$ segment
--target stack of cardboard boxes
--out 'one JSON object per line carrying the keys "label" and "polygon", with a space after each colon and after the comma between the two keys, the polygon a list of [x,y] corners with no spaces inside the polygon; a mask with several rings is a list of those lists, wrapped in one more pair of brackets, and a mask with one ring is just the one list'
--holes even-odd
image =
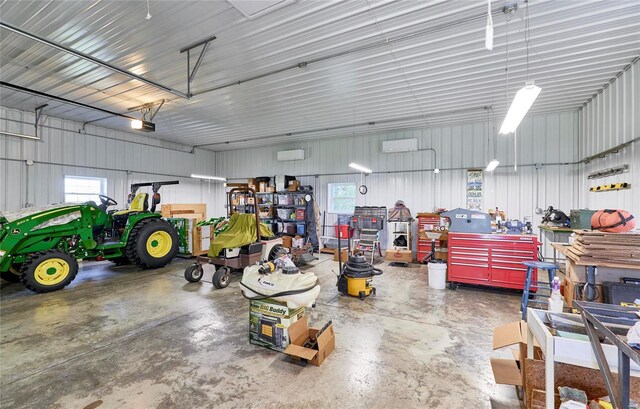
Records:
{"label": "stack of cardboard boxes", "polygon": [[199,227],[195,225],[199,222],[205,220],[207,213],[206,208],[206,204],[201,203],[199,204],[161,204],[161,214],[163,218],[170,219],[187,219],[189,226],[189,232],[188,243],[185,249],[182,249],[182,253],[196,256],[205,254],[208,252],[211,242],[214,238],[213,232],[210,226],[205,226]]}
{"label": "stack of cardboard boxes", "polygon": [[275,192],[275,187],[273,186],[269,186],[269,182],[259,182],[254,178],[249,178],[247,184],[247,186],[257,192],[271,193]]}

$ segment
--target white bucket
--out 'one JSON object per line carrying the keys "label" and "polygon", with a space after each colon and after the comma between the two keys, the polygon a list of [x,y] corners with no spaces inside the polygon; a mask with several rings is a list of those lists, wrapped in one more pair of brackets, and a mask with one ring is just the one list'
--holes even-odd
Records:
{"label": "white bucket", "polygon": [[430,262],[428,265],[428,277],[429,287],[436,289],[445,289],[446,285],[446,277],[447,263],[434,263]]}

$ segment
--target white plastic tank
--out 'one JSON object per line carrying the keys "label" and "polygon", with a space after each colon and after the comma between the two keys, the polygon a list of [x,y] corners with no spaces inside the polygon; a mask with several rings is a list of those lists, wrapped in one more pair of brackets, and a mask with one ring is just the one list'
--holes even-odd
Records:
{"label": "white plastic tank", "polygon": [[439,289],[446,289],[446,278],[447,264],[444,262],[428,262],[428,282],[430,288]]}
{"label": "white plastic tank", "polygon": [[246,298],[260,297],[260,295],[269,296],[283,292],[296,291],[301,292],[283,296],[273,297],[276,301],[285,302],[289,308],[297,308],[303,306],[308,307],[312,307],[320,292],[320,287],[317,276],[311,272],[291,274],[283,274],[283,269],[278,269],[272,273],[268,274],[260,274],[260,266],[256,264],[245,268],[241,282],[241,289]]}

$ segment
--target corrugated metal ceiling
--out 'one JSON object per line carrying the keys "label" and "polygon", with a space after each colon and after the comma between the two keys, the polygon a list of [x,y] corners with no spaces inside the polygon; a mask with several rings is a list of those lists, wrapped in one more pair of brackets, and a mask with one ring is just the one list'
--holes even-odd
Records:
{"label": "corrugated metal ceiling", "polygon": [[[505,115],[505,13],[494,14],[495,34],[494,51],[484,50],[486,1],[301,1],[250,21],[225,1],[150,1],[152,19],[146,20],[146,1],[7,1],[0,3],[1,21],[91,55],[175,89],[186,91],[186,59],[178,49],[216,34],[191,89],[195,96],[188,101],[2,29],[0,49],[1,80],[123,113],[130,107],[162,99],[169,99],[155,119],[157,131],[149,136],[214,149],[215,150],[436,124]],[[537,112],[575,110],[640,53],[640,3],[636,0],[604,1],[531,1],[529,8],[531,25],[530,76],[543,90],[533,109]],[[509,23],[509,92],[511,97],[526,81],[523,1]],[[50,101],[44,114],[81,121],[97,119],[105,114]],[[45,101],[40,98],[1,88],[1,105],[30,110]],[[279,73],[205,93],[201,92],[281,69]],[[129,127],[124,119],[114,118],[95,123],[120,129]],[[304,68],[285,69],[307,61]],[[505,2],[494,2],[496,11]]]}

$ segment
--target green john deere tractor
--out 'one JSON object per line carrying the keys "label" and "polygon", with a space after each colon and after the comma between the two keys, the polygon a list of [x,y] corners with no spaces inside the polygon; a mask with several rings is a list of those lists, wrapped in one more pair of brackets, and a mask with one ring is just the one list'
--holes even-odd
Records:
{"label": "green john deere tractor", "polygon": [[[20,211],[0,213],[0,277],[11,282],[22,282],[25,287],[36,292],[48,292],[61,289],[73,281],[78,271],[77,259],[92,260],[110,260],[118,264],[133,263],[144,269],[159,268],[169,263],[175,256],[178,250],[178,236],[174,228],[154,210],[160,201],[159,188],[164,185],[180,183],[176,181],[132,184],[128,210],[107,212],[108,207],[117,204],[112,198],[100,194],[100,206],[93,202],[44,206],[40,208],[27,208]],[[147,193],[135,193],[142,186],[153,186],[152,206],[149,211]]]}

